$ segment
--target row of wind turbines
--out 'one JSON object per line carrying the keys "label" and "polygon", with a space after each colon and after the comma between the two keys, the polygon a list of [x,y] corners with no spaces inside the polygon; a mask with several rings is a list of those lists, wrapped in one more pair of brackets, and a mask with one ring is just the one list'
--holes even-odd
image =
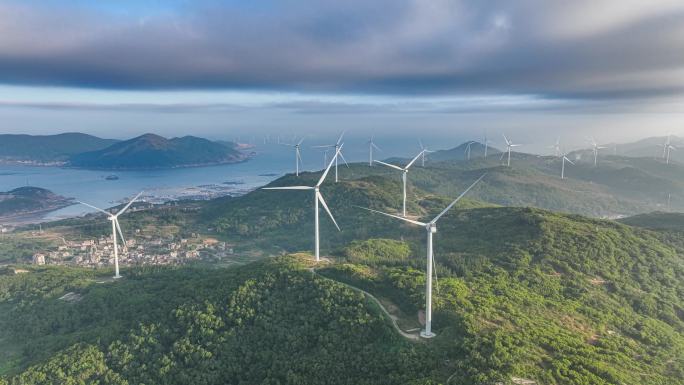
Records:
{"label": "row of wind turbines", "polygon": [[[373,150],[379,150],[372,137],[368,142],[369,148],[369,167],[376,163],[402,172],[402,210],[401,215],[397,215],[363,207],[361,208],[370,212],[379,214],[420,226],[426,229],[426,281],[425,296],[426,300],[425,321],[425,327],[420,334],[422,338],[431,338],[436,336],[432,329],[432,283],[434,259],[433,244],[433,236],[437,231],[437,222],[444,215],[479,182],[483,179],[485,175],[481,176],[464,191],[441,212],[429,222],[422,222],[407,217],[406,210],[407,188],[407,176],[410,168],[421,158],[424,165],[425,154],[431,152],[420,143],[422,150],[403,167],[373,159]],[[314,191],[314,255],[316,263],[320,261],[320,222],[319,217],[320,205],[324,209],[337,229],[341,231],[339,226],[320,191],[320,189],[331,169],[335,164],[337,181],[337,174],[338,158],[342,157],[341,152],[343,147],[342,134],[334,146],[335,154],[327,165],[317,183],[313,186],[296,185],[292,186],[264,187],[263,190],[297,190]],[[294,144],[297,162],[300,160],[299,151],[300,141]],[[297,163],[296,170],[300,170]]]}

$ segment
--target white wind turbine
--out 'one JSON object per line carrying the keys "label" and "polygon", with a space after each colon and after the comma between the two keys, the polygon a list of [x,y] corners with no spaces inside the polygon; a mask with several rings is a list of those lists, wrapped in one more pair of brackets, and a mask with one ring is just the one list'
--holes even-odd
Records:
{"label": "white wind turbine", "polygon": [[342,146],[341,144],[336,150],[336,152],[333,158],[325,169],[321,177],[315,186],[297,186],[275,187],[266,187],[261,189],[268,190],[313,190],[314,192],[315,232],[315,258],[316,262],[320,261],[319,223],[319,201],[330,217],[339,232],[340,229],[320,192],[320,187],[323,183],[329,171],[336,159],[340,154]]}
{"label": "white wind turbine", "polygon": [[423,145],[422,140],[419,139],[419,145],[421,149],[422,150],[423,150],[422,154],[421,167],[425,167],[426,154],[434,152],[435,151],[428,150],[428,148]]}
{"label": "white wind turbine", "polygon": [[471,157],[471,146],[477,142],[471,141],[469,142],[468,142],[465,149],[465,153],[468,161]]}
{"label": "white wind turbine", "polygon": [[484,140],[484,159],[486,159],[488,154],[488,146],[491,142],[488,139],[487,135],[485,133]]}
{"label": "white wind turbine", "polygon": [[380,161],[376,160],[374,161],[391,168],[402,171],[403,196],[402,213],[403,217],[406,217],[406,210],[407,188],[407,174],[411,166],[416,162],[418,158],[422,156],[426,150],[422,150],[419,154],[414,157],[406,166],[402,167]]}
{"label": "white wind turbine", "polygon": [[305,138],[303,136],[298,142],[294,144],[286,143],[281,143],[282,145],[287,146],[294,147],[295,151],[296,175],[297,176],[299,176],[300,162],[302,162],[301,154],[300,150],[301,146],[301,144]]}
{"label": "white wind turbine", "polygon": [[340,150],[342,146],[342,139],[345,133],[344,130],[340,135],[336,143],[334,144],[325,145],[313,146],[313,148],[334,148],[335,152],[334,160],[335,166],[335,182],[338,183],[338,157],[342,159],[347,167],[349,166],[346,160]]}
{"label": "white wind turbine", "polygon": [[668,134],[667,141],[664,143],[663,148],[663,156],[666,160],[666,164],[669,164],[671,150],[676,150],[677,148],[671,144],[671,138]]}
{"label": "white wind turbine", "polygon": [[567,159],[567,153],[563,153],[565,154],[562,154],[562,164],[561,175],[561,179],[564,179],[565,163],[566,161],[573,165],[575,165],[574,161],[573,163],[568,157]]}
{"label": "white wind turbine", "polygon": [[592,149],[594,156],[594,166],[597,166],[598,152],[600,149],[604,149],[608,147],[603,146],[599,146],[593,137],[592,138],[591,136],[590,141],[592,145]]}
{"label": "white wind turbine", "polygon": [[140,196],[143,192],[140,192],[127,204],[119,211],[115,215],[102,209],[86,203],[78,201],[79,203],[96,210],[101,212],[107,215],[109,220],[112,222],[112,232],[113,250],[115,265],[115,279],[121,278],[119,271],[118,255],[117,232],[121,239],[122,240],[124,249],[126,249],[126,244],[118,219],[118,217],[124,213]]}
{"label": "white wind turbine", "polygon": [[383,151],[374,143],[374,138],[373,135],[367,143],[369,146],[369,166],[372,167],[373,163],[373,151],[374,149],[379,151]]}
{"label": "white wind turbine", "polygon": [[432,280],[434,259],[433,248],[433,234],[437,232],[436,222],[445,214],[464,196],[479,182],[483,179],[486,173],[479,178],[432,220],[426,223],[394,215],[371,209],[363,208],[369,211],[402,220],[425,228],[427,232],[427,249],[426,258],[427,262],[426,281],[426,295],[425,329],[421,333],[421,337],[426,338],[431,338],[437,336],[431,331],[432,315]]}
{"label": "white wind turbine", "polygon": [[522,146],[519,144],[513,144],[513,142],[508,140],[504,133],[503,136],[505,140],[507,148],[506,152],[502,153],[500,160],[507,154],[508,159],[507,160],[507,166],[510,167],[511,153],[512,148],[515,147]]}
{"label": "white wind turbine", "polygon": [[557,139],[554,145],[548,147],[554,150],[554,155],[558,157],[561,156],[560,137],[557,137]]}

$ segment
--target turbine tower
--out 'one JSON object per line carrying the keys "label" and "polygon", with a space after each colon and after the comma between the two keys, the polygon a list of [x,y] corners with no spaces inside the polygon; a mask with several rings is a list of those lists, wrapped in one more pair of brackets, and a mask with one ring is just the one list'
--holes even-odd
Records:
{"label": "turbine tower", "polygon": [[562,164],[561,175],[561,179],[564,179],[565,163],[566,161],[573,165],[575,165],[568,157],[567,159],[567,154],[563,154],[562,157]]}
{"label": "turbine tower", "polygon": [[314,224],[315,229],[314,233],[315,239],[315,258],[316,262],[320,262],[319,221],[319,203],[321,204],[330,217],[339,232],[340,229],[325,201],[320,191],[320,187],[323,183],[327,175],[340,152],[342,148],[341,144],[336,150],[335,156],[333,158],[325,169],[317,184],[313,186],[297,186],[275,187],[263,187],[264,190],[314,190],[314,211],[315,215]]}
{"label": "turbine tower", "polygon": [[300,150],[301,146],[301,144],[305,138],[303,136],[298,142],[294,144],[286,143],[281,143],[282,145],[287,146],[294,147],[295,151],[296,176],[299,176],[300,162],[302,162],[301,154]]}
{"label": "turbine tower", "polygon": [[590,141],[592,145],[592,149],[594,156],[594,166],[597,166],[598,152],[600,149],[604,149],[608,147],[603,146],[599,146],[593,137],[592,138],[591,136]]}
{"label": "turbine tower", "polygon": [[425,167],[426,154],[434,152],[434,151],[427,150],[429,149],[423,145],[422,140],[419,139],[419,145],[421,149],[422,150],[423,150],[421,163],[421,167]]}
{"label": "turbine tower", "polygon": [[379,151],[383,151],[374,143],[374,138],[373,135],[367,143],[369,146],[369,167],[372,167],[373,163],[373,150],[375,149]]}
{"label": "turbine tower", "polygon": [[112,224],[112,232],[113,250],[115,266],[115,279],[121,278],[119,271],[118,255],[117,232],[123,243],[124,251],[126,248],[126,244],[118,219],[118,217],[124,213],[140,196],[143,192],[140,192],[127,204],[119,211],[115,214],[113,214],[95,206],[79,201],[79,203],[103,213],[107,215]]}
{"label": "turbine tower", "polygon": [[479,182],[483,179],[486,173],[479,178],[432,220],[426,223],[367,208],[363,208],[369,211],[405,221],[425,228],[427,233],[426,272],[426,291],[425,295],[426,301],[425,324],[425,329],[421,331],[420,335],[424,338],[432,338],[436,336],[432,331],[431,327],[432,319],[432,281],[434,257],[433,250],[433,234],[437,232],[437,221],[444,215],[464,196]]}
{"label": "turbine tower", "polygon": [[334,160],[335,166],[335,183],[339,182],[338,181],[338,157],[342,159],[347,167],[349,166],[346,160],[340,150],[342,146],[342,139],[345,133],[344,130],[340,135],[336,143],[332,144],[325,145],[313,146],[313,148],[334,148],[335,152]]}
{"label": "turbine tower", "polygon": [[471,146],[477,142],[471,141],[467,143],[466,147],[464,152],[465,152],[468,161],[469,160],[471,159]]}
{"label": "turbine tower", "polygon": [[503,136],[505,140],[507,148],[506,152],[502,153],[500,160],[507,154],[507,166],[510,167],[511,153],[512,148],[515,147],[522,146],[519,144],[513,144],[513,142],[508,140],[504,133]]}
{"label": "turbine tower", "polygon": [[554,154],[556,157],[560,157],[561,156],[560,137],[557,137],[557,139],[554,145],[548,147],[554,150]]}
{"label": "turbine tower", "polygon": [[485,133],[484,140],[484,159],[486,159],[488,154],[488,146],[490,142],[488,139],[487,135]]}
{"label": "turbine tower", "polygon": [[663,145],[663,156],[666,160],[666,164],[669,164],[671,150],[676,150],[677,148],[671,144],[671,137],[668,135],[666,142]]}
{"label": "turbine tower", "polygon": [[380,161],[376,160],[374,161],[391,168],[402,171],[403,196],[402,212],[402,216],[406,218],[406,210],[407,188],[407,175],[410,167],[416,162],[418,158],[422,156],[426,150],[422,150],[419,154],[414,157],[406,166],[402,167]]}

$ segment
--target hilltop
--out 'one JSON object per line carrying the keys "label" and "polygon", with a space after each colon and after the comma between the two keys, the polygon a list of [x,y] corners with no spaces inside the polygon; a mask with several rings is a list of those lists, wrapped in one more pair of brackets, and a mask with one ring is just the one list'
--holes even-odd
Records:
{"label": "hilltop", "polygon": [[119,170],[124,169],[149,169],[187,167],[211,165],[240,162],[248,157],[238,150],[236,146],[214,142],[201,138],[190,136],[169,139],[153,134],[146,134],[132,139],[116,143],[104,149],[74,155],[69,160],[68,165],[72,167]]}
{"label": "hilltop", "polygon": [[[42,377],[58,383],[64,374],[102,383],[182,383],[435,384],[478,384],[525,379],[541,384],[684,384],[684,246],[662,240],[656,233],[613,222],[526,208],[483,207],[472,202],[447,214],[440,223],[434,242],[438,281],[434,293],[436,339],[418,343],[400,335],[374,301],[344,284],[364,289],[385,304],[405,330],[419,324],[418,312],[423,306],[425,258],[422,229],[372,214],[356,213],[356,227],[341,226],[346,240],[328,257],[332,262],[313,267],[309,255],[284,256],[229,269],[179,268],[145,268],[125,270],[122,282],[98,284],[105,272],[47,267],[30,269],[26,275],[0,277],[0,336],[14,365],[4,366],[14,381],[29,384],[43,383]],[[290,237],[312,239],[307,229],[273,223],[270,232],[291,231]],[[421,217],[432,216],[440,204],[420,203]],[[68,292],[77,294],[73,303],[58,299]],[[345,215],[334,209],[342,222]],[[324,240],[333,234],[325,229]]]}
{"label": "hilltop", "polygon": [[5,217],[33,215],[40,213],[54,210],[74,204],[73,199],[63,197],[52,192],[46,189],[35,187],[27,187],[18,188],[5,192],[0,192],[0,218]]}
{"label": "hilltop", "polygon": [[94,136],[80,133],[65,133],[54,135],[46,135],[4,134],[0,135],[0,161],[17,162],[29,162],[42,164],[51,163],[64,163],[72,156],[83,152],[100,150],[116,143],[117,140],[99,138]]}

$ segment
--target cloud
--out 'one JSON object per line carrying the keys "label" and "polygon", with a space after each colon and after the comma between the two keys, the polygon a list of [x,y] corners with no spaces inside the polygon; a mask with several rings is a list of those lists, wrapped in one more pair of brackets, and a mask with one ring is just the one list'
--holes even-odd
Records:
{"label": "cloud", "polygon": [[653,1],[621,0],[556,2],[527,0],[512,2],[500,0],[477,1],[417,0],[339,1],[325,0],[313,2],[288,1],[242,2],[223,1],[163,2],[139,1],[149,6],[103,7],[111,2],[78,2],[62,0],[47,2],[9,0],[0,4],[0,83],[23,85],[52,85],[112,89],[169,90],[178,89],[222,89],[404,95],[457,95],[480,94],[537,95],[544,98],[617,99],[680,95],[684,90],[684,22],[684,4],[680,1]]}

